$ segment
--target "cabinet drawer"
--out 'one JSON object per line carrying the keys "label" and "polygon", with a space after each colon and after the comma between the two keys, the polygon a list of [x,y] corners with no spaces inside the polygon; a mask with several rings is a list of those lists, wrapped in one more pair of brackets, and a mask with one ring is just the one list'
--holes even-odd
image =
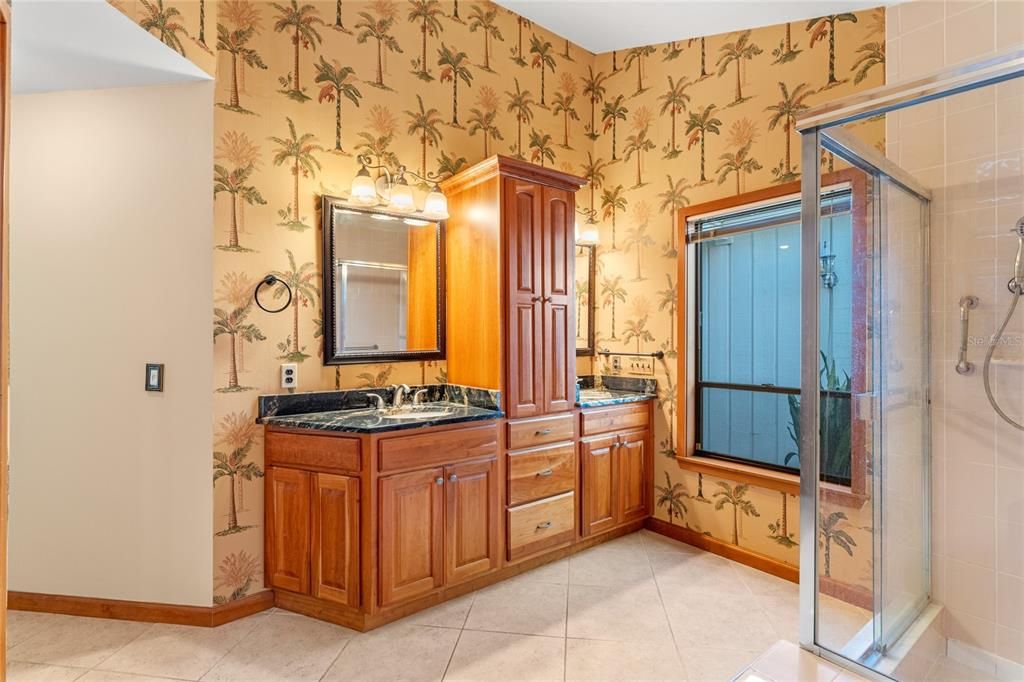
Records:
{"label": "cabinet drawer", "polygon": [[626,429],[642,428],[648,426],[650,420],[649,401],[645,402],[598,408],[587,409],[581,412],[582,427],[581,432],[584,436]]}
{"label": "cabinet drawer", "polygon": [[573,424],[573,415],[569,413],[507,422],[508,433],[507,448],[512,450],[561,441],[570,440],[574,437]]}
{"label": "cabinet drawer", "polygon": [[360,440],[356,438],[276,432],[271,430],[265,433],[265,461],[268,466],[275,465],[359,474],[360,470]]}
{"label": "cabinet drawer", "polygon": [[508,455],[508,505],[512,506],[575,489],[576,470],[575,465],[575,447],[572,443],[537,448]]}
{"label": "cabinet drawer", "polygon": [[469,459],[496,456],[498,451],[498,436],[497,425],[492,423],[481,426],[385,439],[379,442],[379,468],[381,472],[427,467]]}
{"label": "cabinet drawer", "polygon": [[575,496],[572,491],[559,496],[542,500],[517,507],[508,511],[508,552],[509,560],[516,560],[522,557],[572,540],[575,534],[574,522]]}

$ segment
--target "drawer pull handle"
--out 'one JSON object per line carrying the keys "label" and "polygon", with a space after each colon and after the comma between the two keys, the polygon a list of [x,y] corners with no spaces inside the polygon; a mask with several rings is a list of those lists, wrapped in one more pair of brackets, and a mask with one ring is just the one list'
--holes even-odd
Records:
{"label": "drawer pull handle", "polygon": [[549,427],[549,428],[540,429],[535,432],[535,435],[540,436],[547,435],[551,433],[552,433],[553,429]]}
{"label": "drawer pull handle", "polygon": [[546,521],[539,524],[535,527],[539,530],[549,529],[552,525],[552,521]]}
{"label": "drawer pull handle", "polygon": [[548,477],[553,475],[553,470],[549,468],[544,470],[537,473],[537,477]]}

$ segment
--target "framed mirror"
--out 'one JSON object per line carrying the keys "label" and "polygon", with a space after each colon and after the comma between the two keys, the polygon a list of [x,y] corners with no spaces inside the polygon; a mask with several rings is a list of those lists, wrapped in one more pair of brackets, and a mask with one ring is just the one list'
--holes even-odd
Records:
{"label": "framed mirror", "polygon": [[322,202],[323,250],[323,294],[324,365],[411,360],[442,359],[445,351],[444,288],[444,223],[350,206],[342,199],[325,196]]}
{"label": "framed mirror", "polygon": [[589,356],[594,354],[594,313],[596,260],[595,247],[591,245],[577,245],[575,258],[576,316],[577,323],[576,338],[576,356]]}

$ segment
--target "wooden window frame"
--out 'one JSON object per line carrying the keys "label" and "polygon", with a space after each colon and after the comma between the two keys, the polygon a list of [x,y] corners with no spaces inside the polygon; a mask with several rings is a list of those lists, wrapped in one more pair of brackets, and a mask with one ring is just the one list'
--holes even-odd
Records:
{"label": "wooden window frame", "polygon": [[[677,217],[677,241],[681,246],[677,257],[678,299],[677,336],[681,350],[678,355],[677,406],[676,414],[678,441],[676,460],[682,469],[720,477],[794,495],[799,495],[799,475],[759,466],[698,455],[695,450],[694,384],[696,371],[691,369],[693,355],[687,342],[691,329],[692,305],[689,298],[687,262],[690,247],[687,243],[687,225],[693,217],[800,195],[801,183],[796,181],[678,209]],[[869,200],[867,176],[861,171],[851,168],[822,175],[821,186],[848,184],[851,191],[851,202],[853,278],[852,315],[854,320],[867,318],[869,304],[866,285],[870,276],[868,258],[871,251],[872,234],[867,220]],[[822,482],[823,502],[859,509],[868,498],[868,434],[865,422],[853,419],[851,435],[851,483],[849,487]],[[853,337],[851,394],[864,394],[866,388],[867,351],[871,346],[866,323]]]}

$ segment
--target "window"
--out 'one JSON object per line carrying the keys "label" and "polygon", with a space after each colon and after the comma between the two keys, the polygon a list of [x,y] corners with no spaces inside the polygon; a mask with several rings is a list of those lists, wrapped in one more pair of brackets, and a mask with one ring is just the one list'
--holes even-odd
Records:
{"label": "window", "polygon": [[[799,472],[800,316],[800,202],[797,196],[771,202],[734,207],[718,213],[692,218],[688,223],[688,240],[694,252],[696,346],[695,369],[695,454],[793,473]],[[851,190],[844,188],[826,194],[822,201],[823,239],[820,249],[822,266],[821,355],[821,437],[830,441],[821,451],[830,455],[822,464],[824,480],[849,486],[851,478],[851,380],[854,358]]]}

